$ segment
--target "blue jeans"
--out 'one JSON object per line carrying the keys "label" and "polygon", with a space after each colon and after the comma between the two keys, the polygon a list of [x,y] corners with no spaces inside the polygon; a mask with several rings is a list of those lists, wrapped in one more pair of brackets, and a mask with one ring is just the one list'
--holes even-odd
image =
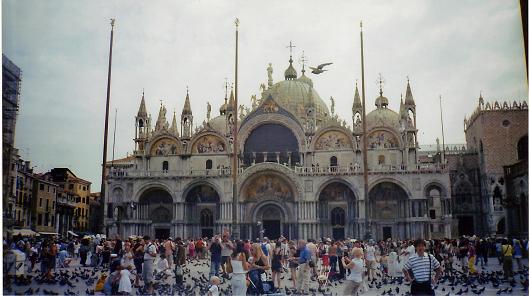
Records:
{"label": "blue jeans", "polygon": [[337,258],[338,260],[337,256],[330,256],[330,260],[331,270],[333,272],[337,272],[337,268],[336,270],[337,264]]}
{"label": "blue jeans", "polygon": [[217,276],[219,276],[220,262],[220,257],[219,260],[211,260],[210,277],[214,275]]}

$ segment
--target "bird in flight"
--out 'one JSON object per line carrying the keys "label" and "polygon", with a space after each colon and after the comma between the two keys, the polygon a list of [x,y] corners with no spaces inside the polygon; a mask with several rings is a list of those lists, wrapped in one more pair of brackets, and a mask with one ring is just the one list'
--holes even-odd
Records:
{"label": "bird in flight", "polygon": [[316,67],[309,67],[312,71],[313,74],[320,74],[328,70],[323,69],[325,66],[333,64],[334,63],[325,63],[318,65],[318,67],[314,68]]}

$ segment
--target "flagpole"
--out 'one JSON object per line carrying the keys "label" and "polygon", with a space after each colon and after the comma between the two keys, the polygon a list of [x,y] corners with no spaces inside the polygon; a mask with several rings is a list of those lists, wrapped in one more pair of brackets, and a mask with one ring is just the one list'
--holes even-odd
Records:
{"label": "flagpole", "polygon": [[371,227],[369,217],[369,212],[370,210],[368,196],[368,179],[367,148],[367,139],[366,132],[367,134],[366,117],[365,90],[364,52],[363,47],[363,39],[362,20],[360,24],[361,56],[361,69],[362,101],[362,119],[363,134],[362,138],[363,144],[363,170],[364,192],[365,218],[365,239],[372,239]]}
{"label": "flagpole", "polygon": [[[104,129],[103,150],[102,155],[103,153],[103,161],[102,166],[101,181],[100,200],[105,200],[105,187],[106,183],[105,176],[107,156],[107,151],[108,129],[109,109],[110,101],[111,79],[112,54],[113,42],[113,32],[115,20],[114,17],[111,21],[110,49],[109,50],[108,75],[107,85],[106,100],[106,105],[105,120]],[[100,213],[103,214],[102,218],[104,217],[104,213]],[[103,222],[103,219],[99,220]],[[101,226],[99,226],[99,227],[101,231]],[[103,210],[105,207],[103,205]],[[106,201],[104,204],[106,205]]]}
{"label": "flagpole", "polygon": [[442,163],[443,165],[445,162],[445,145],[444,130],[443,119],[442,102],[442,98],[440,94],[439,98],[440,106],[440,117],[441,121],[442,137],[442,153],[441,157]]}
{"label": "flagpole", "polygon": [[235,23],[236,27],[235,38],[235,98],[234,96],[235,106],[233,106],[235,111],[234,118],[233,145],[232,173],[233,181],[232,212],[232,235],[233,239],[239,239],[239,231],[237,217],[238,202],[237,193],[237,184],[238,162],[238,143],[237,139],[238,127],[238,65],[238,32],[239,20],[240,19],[236,18]]}

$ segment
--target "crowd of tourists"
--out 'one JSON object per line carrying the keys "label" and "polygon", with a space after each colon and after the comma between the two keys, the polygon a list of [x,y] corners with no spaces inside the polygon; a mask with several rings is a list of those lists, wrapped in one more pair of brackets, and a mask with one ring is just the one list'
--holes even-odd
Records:
{"label": "crowd of tourists", "polygon": [[[479,238],[475,236],[441,240],[399,240],[365,241],[352,239],[334,240],[328,238],[301,240],[292,240],[282,237],[272,241],[267,238],[252,240],[233,240],[227,231],[212,238],[185,239],[177,238],[153,239],[148,236],[138,237],[134,236],[123,240],[119,236],[108,240],[100,236],[87,237],[65,241],[52,239],[40,240],[16,237],[11,241],[4,240],[4,283],[10,284],[20,266],[16,266],[16,253],[25,254],[24,269],[28,273],[38,272],[42,281],[52,280],[56,272],[71,265],[74,260],[79,260],[80,266],[95,268],[106,272],[95,287],[107,295],[131,294],[134,286],[143,294],[154,295],[157,284],[166,281],[185,287],[191,262],[207,262],[209,266],[208,283],[206,292],[210,295],[230,294],[235,295],[252,295],[272,293],[299,294],[308,294],[311,281],[317,282],[320,293],[330,285],[340,283],[339,291],[344,295],[357,295],[372,288],[376,280],[384,279],[384,283],[410,283],[410,294],[415,295],[434,295],[433,288],[440,278],[461,275],[472,277],[478,275],[477,267],[492,264],[502,264],[501,281],[513,281],[514,272],[529,271],[525,264],[528,252],[528,241],[514,238]],[[230,283],[230,291],[222,291],[219,286],[222,281]]]}

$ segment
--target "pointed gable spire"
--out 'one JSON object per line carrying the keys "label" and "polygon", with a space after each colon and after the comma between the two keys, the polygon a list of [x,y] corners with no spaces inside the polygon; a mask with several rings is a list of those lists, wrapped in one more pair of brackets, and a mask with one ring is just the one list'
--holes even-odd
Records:
{"label": "pointed gable spire", "polygon": [[182,111],[182,115],[188,114],[192,114],[190,103],[189,94],[189,90],[187,86],[186,92],[187,91],[185,100],[184,107]]}
{"label": "pointed gable spire", "polygon": [[355,92],[354,96],[353,109],[363,108],[362,107],[362,105],[358,89],[357,81],[355,84]]}
{"label": "pointed gable spire", "polygon": [[227,107],[227,111],[231,111],[235,110],[235,100],[234,95],[233,88],[232,86],[229,102]]}
{"label": "pointed gable spire", "polygon": [[147,117],[147,113],[145,103],[144,95],[144,91],[142,91],[142,96],[140,106],[138,112],[137,117],[142,117],[146,118]]}
{"label": "pointed gable spire", "polygon": [[405,98],[405,104],[408,105],[415,105],[415,104],[411,90],[409,78],[407,76],[407,86]]}
{"label": "pointed gable spire", "polygon": [[159,113],[155,127],[155,129],[156,131],[164,129],[164,126],[165,128],[167,122],[166,117],[166,109],[163,105],[161,100],[161,103]]}
{"label": "pointed gable spire", "polygon": [[172,122],[170,129],[171,132],[176,136],[178,136],[178,132],[176,118],[176,111],[174,111]]}

